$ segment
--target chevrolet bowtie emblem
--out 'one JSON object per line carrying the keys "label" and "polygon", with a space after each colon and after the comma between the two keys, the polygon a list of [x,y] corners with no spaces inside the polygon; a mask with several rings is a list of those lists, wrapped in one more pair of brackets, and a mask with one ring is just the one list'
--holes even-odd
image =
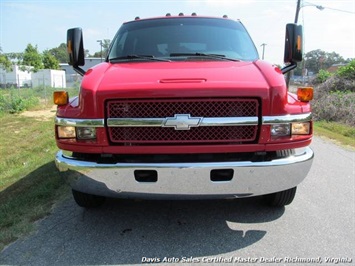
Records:
{"label": "chevrolet bowtie emblem", "polygon": [[175,114],[175,116],[173,117],[167,117],[164,122],[162,126],[163,127],[174,127],[175,130],[190,130],[191,127],[198,127],[202,119],[202,117],[191,117],[190,114]]}

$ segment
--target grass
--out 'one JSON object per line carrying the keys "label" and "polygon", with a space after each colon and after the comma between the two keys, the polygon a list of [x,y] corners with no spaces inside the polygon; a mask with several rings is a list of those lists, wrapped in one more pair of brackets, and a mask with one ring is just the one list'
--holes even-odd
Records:
{"label": "grass", "polygon": [[355,149],[355,128],[350,126],[335,122],[317,121],[318,122],[314,122],[314,127],[315,135],[325,136],[326,137],[333,140],[342,145],[345,146]]}
{"label": "grass", "polygon": [[[53,101],[52,99],[53,91],[57,89],[48,87],[29,88],[13,88],[0,89],[0,116],[6,113],[19,113],[26,110],[40,109],[52,106]],[[74,96],[78,94],[78,88],[70,88],[66,89],[69,93],[70,96]],[[60,87],[58,90],[62,90]]]}
{"label": "grass", "polygon": [[54,124],[52,119],[45,121],[18,115],[6,114],[0,117],[0,122],[2,126],[0,133],[0,152],[1,156],[0,165],[0,250],[6,245],[32,230],[33,228],[33,222],[49,214],[54,203],[64,195],[68,195],[68,188],[64,183],[55,166],[53,160],[56,149],[57,151],[53,136],[53,130]]}
{"label": "grass", "polygon": [[[54,123],[53,119],[45,119],[37,117],[26,117],[13,112],[14,109],[0,109],[0,122],[1,126],[0,135],[0,222],[0,250],[10,243],[22,236],[27,234],[34,229],[34,222],[44,217],[49,214],[54,203],[68,195],[70,191],[69,187],[64,183],[62,178],[56,168],[53,159],[57,150],[54,138]],[[20,95],[25,103],[29,99],[37,98],[37,105],[29,105],[24,109],[38,110],[49,109],[52,105],[51,95],[54,89],[49,89],[44,93],[43,89],[38,88],[36,89],[14,89],[0,90],[0,98],[6,99]],[[71,89],[71,95],[74,96],[77,90]],[[0,107],[6,105],[2,105],[0,100]]]}

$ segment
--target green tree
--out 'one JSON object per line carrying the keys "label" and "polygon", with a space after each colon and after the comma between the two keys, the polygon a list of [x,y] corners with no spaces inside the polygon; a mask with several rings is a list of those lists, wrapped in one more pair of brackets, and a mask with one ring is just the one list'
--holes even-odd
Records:
{"label": "green tree", "polygon": [[28,44],[23,54],[23,59],[21,63],[21,64],[23,67],[21,68],[26,68],[26,66],[31,66],[33,67],[32,71],[36,73],[39,69],[43,69],[43,66],[42,57],[38,50],[36,45],[35,47],[30,44]]}
{"label": "green tree", "polygon": [[343,57],[338,54],[334,52],[329,53],[318,49],[314,50],[307,53],[306,54],[304,58],[305,62],[305,68],[314,73],[318,73],[321,69],[325,70],[327,69],[334,64],[339,63],[345,63],[346,61]]}
{"label": "green tree", "polygon": [[59,63],[57,59],[50,51],[51,50],[45,50],[43,53],[43,65],[45,69],[59,69]]}
{"label": "green tree", "polygon": [[50,49],[49,52],[59,61],[57,62],[63,63],[67,63],[68,61],[67,47],[65,43],[61,43],[58,47]]}
{"label": "green tree", "polygon": [[108,52],[109,47],[111,42],[112,41],[108,39],[104,39],[103,41],[102,39],[102,55],[101,52],[101,48],[99,52],[95,52],[93,55],[93,57],[100,57],[105,58]]}
{"label": "green tree", "polygon": [[6,71],[10,71],[11,69],[12,64],[7,55],[5,55],[2,53],[2,49],[0,46],[0,68],[6,70]]}
{"label": "green tree", "polygon": [[[58,47],[50,49],[49,52],[57,59],[59,63],[68,63],[69,59],[67,51],[67,46],[65,43],[61,43]],[[89,54],[89,50],[85,50],[85,56],[88,56]]]}
{"label": "green tree", "polygon": [[23,53],[17,53],[9,52],[11,53],[6,53],[6,55],[9,59],[13,61],[17,61],[17,62],[22,60],[23,58]]}

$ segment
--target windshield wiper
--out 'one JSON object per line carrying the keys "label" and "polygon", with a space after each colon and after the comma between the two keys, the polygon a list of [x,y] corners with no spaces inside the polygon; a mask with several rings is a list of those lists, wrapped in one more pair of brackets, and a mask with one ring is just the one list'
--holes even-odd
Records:
{"label": "windshield wiper", "polygon": [[225,55],[217,54],[210,54],[202,53],[196,52],[198,53],[171,53],[170,56],[173,57],[185,56],[187,57],[192,56],[203,57],[216,59],[232,61],[236,61],[236,62],[240,61],[239,59],[235,59],[226,57]]}
{"label": "windshield wiper", "polygon": [[152,55],[143,55],[129,54],[131,55],[127,55],[113,58],[109,59],[110,62],[117,61],[131,60],[138,59],[152,61],[161,61],[170,62],[171,60],[160,58],[158,58]]}

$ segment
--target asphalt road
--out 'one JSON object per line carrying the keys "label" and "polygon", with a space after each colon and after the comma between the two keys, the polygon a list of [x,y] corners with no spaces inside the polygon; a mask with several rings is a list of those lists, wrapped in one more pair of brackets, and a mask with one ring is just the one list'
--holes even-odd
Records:
{"label": "asphalt road", "polygon": [[199,265],[220,264],[233,265],[312,265],[319,261],[318,265],[333,265],[342,260],[338,265],[355,265],[355,152],[344,149],[326,140],[315,138],[312,147],[315,152],[315,160],[308,177],[299,185],[297,194],[293,203],[285,208],[275,209],[263,206],[260,198],[223,201],[126,201],[110,200],[100,209],[86,210],[77,206],[71,198],[59,204],[54,210],[52,214],[38,223],[38,231],[27,238],[19,240],[6,248],[0,255],[0,264],[21,265],[137,265],[150,261],[162,262],[168,265],[179,263]]}

